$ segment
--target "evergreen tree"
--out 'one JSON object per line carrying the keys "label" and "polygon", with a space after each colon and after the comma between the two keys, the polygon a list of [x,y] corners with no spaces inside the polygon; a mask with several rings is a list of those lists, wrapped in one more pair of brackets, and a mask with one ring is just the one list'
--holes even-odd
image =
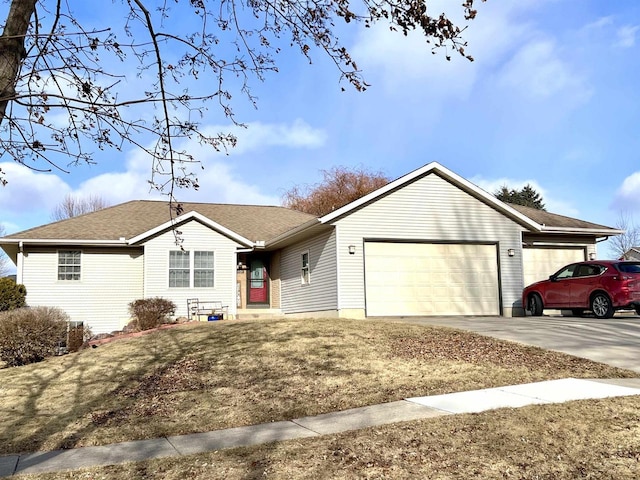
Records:
{"label": "evergreen tree", "polygon": [[526,184],[521,190],[511,189],[506,185],[501,186],[499,190],[495,191],[494,194],[498,199],[505,202],[529,207],[541,210],[546,210],[541,196],[530,184]]}

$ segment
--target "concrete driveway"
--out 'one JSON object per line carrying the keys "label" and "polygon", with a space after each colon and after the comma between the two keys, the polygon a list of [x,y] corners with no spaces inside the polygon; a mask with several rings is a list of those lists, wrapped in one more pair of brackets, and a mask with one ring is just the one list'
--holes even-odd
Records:
{"label": "concrete driveway", "polygon": [[536,317],[414,317],[407,317],[394,320],[418,324],[445,326],[467,330],[494,337],[563,352],[596,361],[640,372],[640,317],[626,313],[618,313],[611,319],[601,320],[591,317],[567,317],[553,315]]}

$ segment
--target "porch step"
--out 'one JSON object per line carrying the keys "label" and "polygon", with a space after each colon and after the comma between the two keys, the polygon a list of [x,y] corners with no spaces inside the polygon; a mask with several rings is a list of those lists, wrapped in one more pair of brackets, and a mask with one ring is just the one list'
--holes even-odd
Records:
{"label": "porch step", "polygon": [[270,319],[277,318],[283,316],[282,312],[277,309],[243,309],[237,311],[235,315],[235,319]]}

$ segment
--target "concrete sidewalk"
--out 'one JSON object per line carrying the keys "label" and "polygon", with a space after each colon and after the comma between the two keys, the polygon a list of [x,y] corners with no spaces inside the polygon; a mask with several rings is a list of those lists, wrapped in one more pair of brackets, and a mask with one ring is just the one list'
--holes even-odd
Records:
{"label": "concrete sidewalk", "polygon": [[630,379],[586,380],[570,378],[550,381],[425,397],[410,398],[405,400],[286,421],[195,434],[128,442],[102,446],[4,456],[0,456],[0,478],[20,474],[51,472],[139,461],[148,459],[195,454],[228,448],[330,434],[405,421],[409,421],[459,413],[474,413],[499,408],[515,408],[535,404],[561,403],[566,401],[635,395],[640,395],[640,378]]}

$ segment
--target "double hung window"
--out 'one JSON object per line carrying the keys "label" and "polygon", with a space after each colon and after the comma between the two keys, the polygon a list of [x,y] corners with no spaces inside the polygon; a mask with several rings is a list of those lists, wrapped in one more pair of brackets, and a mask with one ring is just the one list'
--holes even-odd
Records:
{"label": "double hung window", "polygon": [[169,260],[169,288],[188,288],[192,287],[199,288],[210,288],[214,287],[214,251],[179,251],[170,251]]}

